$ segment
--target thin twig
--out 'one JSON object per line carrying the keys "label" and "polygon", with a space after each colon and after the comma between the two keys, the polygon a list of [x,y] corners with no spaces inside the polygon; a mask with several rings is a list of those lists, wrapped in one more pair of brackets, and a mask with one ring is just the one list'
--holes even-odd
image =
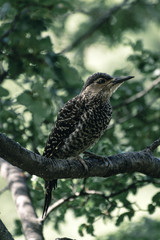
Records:
{"label": "thin twig", "polygon": [[150,145],[145,149],[149,149],[152,153],[159,145],[160,147],[160,138],[155,141]]}
{"label": "thin twig", "polygon": [[136,113],[132,115],[132,114],[128,116],[124,116],[124,117],[117,119],[119,120],[115,119],[115,124],[114,122],[111,126],[110,124],[108,128],[109,129],[113,128],[118,122],[118,124],[123,123],[129,120],[139,116],[141,114],[145,111],[153,105],[151,104],[154,104],[156,102],[157,98],[155,100],[155,98],[151,100],[147,105],[148,106],[146,106],[142,109],[140,110]]}
{"label": "thin twig", "polygon": [[134,183],[133,183],[126,187],[116,192],[112,193],[109,195],[107,195],[100,191],[92,190],[84,190],[83,188],[83,191],[77,192],[76,193],[66,197],[64,197],[55,202],[53,205],[51,205],[46,216],[44,220],[48,217],[51,212],[58,208],[65,203],[71,200],[73,200],[77,198],[82,197],[94,195],[99,196],[110,202],[109,199],[121,194],[128,191],[129,190],[133,188],[136,188],[143,185],[147,183],[155,183],[155,180],[151,179],[143,179],[145,180],[140,180]]}
{"label": "thin twig", "polygon": [[48,217],[50,213],[62,205],[66,202],[67,202],[80,196],[80,194],[81,193],[77,192],[76,193],[67,197],[64,197],[55,202],[54,204],[49,207],[47,214],[48,215],[44,216],[46,217],[40,220],[43,221]]}
{"label": "thin twig", "polygon": [[54,240],[75,240],[77,239],[72,239],[65,237],[61,238],[57,238]]}
{"label": "thin twig", "polygon": [[121,103],[114,106],[113,105],[113,109],[117,109],[118,108],[129,104],[143,97],[144,96],[150,91],[157,85],[160,83],[160,77],[156,78],[158,79],[155,79],[149,87],[142,91],[137,93],[129,98],[125,100]]}

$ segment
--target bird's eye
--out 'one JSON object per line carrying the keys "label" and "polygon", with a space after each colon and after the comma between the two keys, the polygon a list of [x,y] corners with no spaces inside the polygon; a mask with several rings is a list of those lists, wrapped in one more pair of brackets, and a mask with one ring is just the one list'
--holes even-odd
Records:
{"label": "bird's eye", "polygon": [[104,79],[100,79],[96,82],[99,84],[103,84],[107,81]]}

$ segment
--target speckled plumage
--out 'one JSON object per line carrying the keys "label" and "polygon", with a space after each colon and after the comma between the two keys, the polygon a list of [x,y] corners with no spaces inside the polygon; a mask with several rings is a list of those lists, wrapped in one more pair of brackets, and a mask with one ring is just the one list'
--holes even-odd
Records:
{"label": "speckled plumage", "polygon": [[78,155],[83,152],[92,145],[93,145],[96,140],[102,135],[104,131],[107,127],[111,118],[112,110],[109,100],[107,102],[103,102],[99,99],[96,100],[96,105],[94,101],[90,102],[83,98],[80,94],[66,103],[59,113],[54,127],[51,132],[44,151],[44,156],[52,158],[52,157],[57,158],[64,158],[73,157]]}
{"label": "speckled plumage", "polygon": [[[112,112],[110,101],[110,97],[112,93],[110,85],[107,85],[111,80],[114,80],[114,78],[107,74],[103,73],[96,73],[89,77],[86,82],[80,94],[75,97],[67,102],[58,113],[57,119],[53,128],[50,134],[44,150],[43,156],[50,158],[57,158],[61,159],[66,158],[77,156],[82,153],[96,142],[101,136],[107,128],[111,118]],[[45,202],[44,206],[43,215],[46,215],[49,204],[50,205],[52,188],[55,188],[57,184],[57,179],[52,181],[46,181],[45,188],[46,186],[46,191]],[[101,87],[98,79],[106,81],[105,85]],[[94,89],[94,85],[97,86]]]}

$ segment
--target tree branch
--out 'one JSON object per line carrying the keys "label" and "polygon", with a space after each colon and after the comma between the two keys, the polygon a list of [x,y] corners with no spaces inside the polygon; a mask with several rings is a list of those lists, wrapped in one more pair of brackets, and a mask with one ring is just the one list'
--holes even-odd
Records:
{"label": "tree branch", "polygon": [[92,190],[88,190],[82,189],[82,191],[78,192],[74,192],[76,193],[69,195],[71,196],[66,196],[58,200],[49,207],[47,214],[44,220],[49,216],[51,212],[58,208],[65,203],[69,201],[71,201],[77,198],[81,197],[95,195],[104,198],[104,199],[109,201],[109,199],[121,194],[125,192],[128,192],[128,190],[139,187],[140,186],[144,186],[146,184],[150,183],[154,183],[156,182],[152,179],[143,179],[145,180],[140,180],[136,182],[131,184],[124,188],[116,192],[110,193],[112,194],[107,195],[100,191]]}
{"label": "tree branch", "polygon": [[155,79],[149,87],[142,91],[137,93],[129,98],[125,100],[121,103],[114,106],[113,105],[113,109],[117,109],[118,108],[129,104],[143,97],[144,96],[150,91],[157,85],[160,83],[160,77],[159,77]]}
{"label": "tree branch", "polygon": [[0,239],[3,240],[14,240],[10,233],[9,232],[1,220],[0,221]]}
{"label": "tree branch", "polygon": [[121,118],[117,119],[115,119],[115,123],[114,123],[110,125],[109,125],[108,129],[110,129],[114,127],[117,123],[120,124],[125,122],[129,120],[137,117],[150,108],[152,105],[153,104],[159,99],[155,98],[153,99],[143,108],[137,111],[136,113],[128,115],[129,116],[125,116]]}
{"label": "tree branch", "polygon": [[75,240],[77,239],[72,239],[65,237],[61,238],[57,238],[54,240]]}
{"label": "tree branch", "polygon": [[44,240],[42,233],[42,224],[38,219],[33,207],[32,204],[28,191],[25,178],[23,172],[18,168],[13,166],[5,161],[4,162],[1,158],[1,175],[5,178],[7,179],[10,190],[11,190],[12,196],[15,202],[17,209],[19,215],[22,223],[22,225],[26,239],[27,240],[33,239]]}
{"label": "tree branch", "polygon": [[160,147],[160,138],[158,139],[151,144],[151,145],[146,148],[147,149],[149,149],[152,153],[159,145]]}
{"label": "tree branch", "polygon": [[[88,166],[88,172],[86,173],[81,163],[76,157],[71,159],[48,159],[32,152],[24,148],[17,143],[5,136],[4,134],[0,134],[0,156],[4,158],[5,160],[18,167],[19,167],[25,171],[43,178],[47,180],[52,180],[53,176],[58,179],[65,178],[79,178],[99,176],[100,177],[107,177],[115,175],[121,173],[125,173],[140,172],[147,175],[157,178],[159,178],[160,174],[160,159],[152,155],[152,151],[143,150],[138,152],[131,152],[123,153],[112,156],[107,157],[101,156],[86,156],[86,163]],[[160,144],[159,139],[152,147],[151,143],[151,149],[155,149]]]}
{"label": "tree branch", "polygon": [[62,51],[60,52],[61,54],[67,52],[71,51],[74,48],[83,42],[83,41],[92,36],[93,33],[98,29],[105,23],[110,20],[113,15],[119,10],[123,8],[127,3],[130,0],[124,0],[122,3],[115,6],[110,9],[96,21],[94,22],[90,28],[74,41],[71,45],[67,47]]}

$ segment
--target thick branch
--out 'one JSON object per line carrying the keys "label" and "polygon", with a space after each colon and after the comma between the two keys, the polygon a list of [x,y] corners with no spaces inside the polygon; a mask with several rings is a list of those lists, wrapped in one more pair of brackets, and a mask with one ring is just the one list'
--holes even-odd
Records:
{"label": "thick branch", "polygon": [[12,164],[19,167],[25,171],[43,178],[47,180],[52,180],[53,177],[58,179],[63,178],[79,178],[99,176],[100,177],[107,177],[122,173],[140,172],[156,178],[160,178],[160,159],[152,155],[152,151],[148,148],[145,150],[137,152],[133,152],[123,153],[112,156],[106,157],[102,157],[94,155],[87,157],[86,163],[88,166],[88,171],[89,172],[85,173],[84,168],[80,161],[76,158],[70,159],[71,160],[63,159],[48,159],[32,152],[24,148],[17,143],[7,137],[3,134],[0,134],[0,156]]}
{"label": "thick branch", "polygon": [[2,176],[6,178],[14,200],[17,208],[18,213],[21,219],[22,225],[26,239],[26,240],[33,239],[38,240],[42,240],[44,239],[42,233],[42,225],[40,221],[39,221],[32,205],[32,204],[28,191],[25,178],[23,172],[18,168],[13,166],[5,161],[4,162],[1,158],[1,172]]}

